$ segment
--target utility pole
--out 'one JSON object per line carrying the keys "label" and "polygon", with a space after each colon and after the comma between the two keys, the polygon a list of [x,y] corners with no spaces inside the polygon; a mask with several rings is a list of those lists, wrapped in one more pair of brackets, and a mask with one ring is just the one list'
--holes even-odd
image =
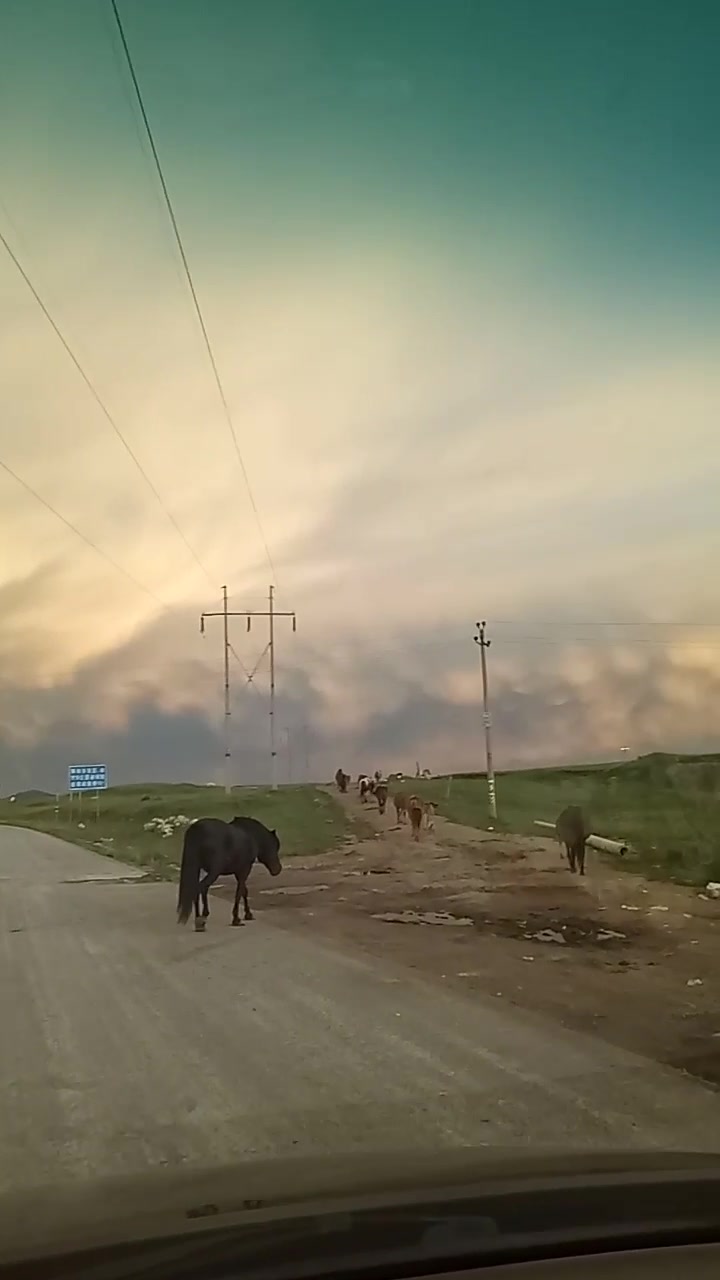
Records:
{"label": "utility pole", "polygon": [[226,771],[225,791],[228,795],[230,791],[230,692],[229,667],[230,646],[228,627],[228,618],[233,617],[244,617],[247,621],[247,632],[251,630],[252,618],[268,618],[269,622],[270,694],[270,740],[272,789],[277,790],[277,755],[275,741],[275,640],[274,625],[277,617],[291,618],[293,633],[297,628],[295,611],[277,612],[274,607],[274,587],[270,585],[268,599],[269,606],[267,611],[229,611],[227,605],[227,588],[223,587],[223,611],[207,611],[202,613],[200,619],[200,632],[204,635],[206,618],[222,616],[224,632],[225,710],[225,749]]}
{"label": "utility pole", "polygon": [[293,774],[292,745],[291,731],[290,727],[285,727],[284,730],[286,740],[287,760],[287,777],[288,783],[291,783]]}
{"label": "utility pole", "polygon": [[310,782],[310,760],[309,733],[308,726],[305,721],[302,726],[302,739],[304,767],[304,777],[306,782]]}
{"label": "utility pole", "polygon": [[205,617],[223,616],[224,656],[224,710],[223,727],[224,749],[224,787],[226,795],[230,794],[231,788],[231,752],[230,719],[231,714],[229,660],[230,653],[228,623],[228,603],[227,586],[223,586],[223,610],[219,613],[202,613],[200,619],[200,633],[205,634]]}
{"label": "utility pole", "polygon": [[[274,651],[274,587],[270,584],[268,597],[269,603],[269,652],[270,674],[270,704],[269,708],[270,726],[271,775],[271,785],[273,790],[277,789],[277,756],[275,740],[275,674]],[[248,631],[250,628],[250,622],[248,618]],[[293,626],[295,626],[295,620],[293,614]]]}
{"label": "utility pole", "polygon": [[486,771],[488,791],[489,814],[492,820],[497,820],[497,810],[495,780],[492,757],[491,730],[491,718],[489,710],[486,652],[492,642],[485,637],[486,621],[476,623],[477,634],[472,637],[480,649],[483,698],[483,718],[485,733],[486,755]]}
{"label": "utility pole", "polygon": [[227,585],[223,586],[223,622],[224,644],[224,766],[225,792],[228,796],[231,791],[231,733],[230,718],[231,714],[230,697],[229,654],[228,605]]}

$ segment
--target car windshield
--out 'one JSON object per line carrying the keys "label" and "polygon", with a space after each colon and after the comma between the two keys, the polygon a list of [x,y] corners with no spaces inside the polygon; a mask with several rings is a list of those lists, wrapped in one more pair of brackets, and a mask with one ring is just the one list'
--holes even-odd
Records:
{"label": "car windshield", "polygon": [[151,1173],[159,1177],[310,1157],[384,1158],[409,1149],[428,1161],[446,1150],[719,1150],[720,598],[713,567],[720,544],[718,155],[720,6],[693,0],[109,0],[4,0],[0,7],[0,521],[0,1028],[0,1194]]}

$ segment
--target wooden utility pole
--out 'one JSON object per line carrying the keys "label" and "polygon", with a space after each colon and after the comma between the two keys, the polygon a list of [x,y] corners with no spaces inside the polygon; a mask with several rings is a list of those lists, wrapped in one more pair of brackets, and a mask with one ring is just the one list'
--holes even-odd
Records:
{"label": "wooden utility pole", "polygon": [[228,603],[227,586],[223,586],[223,622],[224,644],[224,767],[225,795],[231,794],[231,752],[230,719],[231,713],[230,694],[229,657],[230,652],[228,618]]}
{"label": "wooden utility pole", "polygon": [[483,700],[483,718],[485,734],[486,754],[486,770],[488,794],[489,815],[493,820],[497,820],[497,808],[495,782],[492,755],[491,728],[491,717],[489,709],[486,651],[492,642],[485,637],[486,621],[476,623],[477,633],[473,638],[480,650]]}
{"label": "wooden utility pole", "polygon": [[228,611],[227,588],[223,586],[223,609],[219,611],[207,611],[202,613],[200,619],[200,632],[204,635],[206,618],[222,616],[224,633],[224,663],[225,685],[224,717],[225,731],[225,790],[228,795],[231,789],[230,774],[231,749],[230,742],[230,688],[229,663],[230,649],[228,619],[232,617],[244,617],[247,621],[247,632],[251,630],[252,618],[269,618],[270,700],[269,716],[270,720],[271,783],[273,791],[277,789],[277,756],[275,740],[275,621],[279,617],[292,619],[292,631],[296,632],[296,615],[294,611],[276,611],[274,605],[274,587],[270,585],[268,599],[269,606],[267,611]]}
{"label": "wooden utility pole", "polygon": [[288,784],[292,783],[293,777],[292,735],[291,727],[287,726],[284,729],[287,758],[287,778]]}

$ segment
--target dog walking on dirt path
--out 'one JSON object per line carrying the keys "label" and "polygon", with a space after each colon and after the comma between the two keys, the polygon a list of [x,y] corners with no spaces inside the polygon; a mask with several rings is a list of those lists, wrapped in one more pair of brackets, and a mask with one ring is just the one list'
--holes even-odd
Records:
{"label": "dog walking on dirt path", "polygon": [[392,796],[392,801],[396,811],[397,820],[398,824],[401,824],[408,811],[408,802],[405,793],[397,793]]}
{"label": "dog walking on dirt path", "polygon": [[382,781],[376,782],[375,791],[375,795],[378,804],[378,808],[380,815],[384,815],[388,797],[388,788],[386,783]]}
{"label": "dog walking on dirt path", "polygon": [[410,820],[412,831],[412,838],[417,842],[420,838],[420,832],[422,827],[423,817],[423,802],[416,796],[411,796],[408,801],[408,813]]}

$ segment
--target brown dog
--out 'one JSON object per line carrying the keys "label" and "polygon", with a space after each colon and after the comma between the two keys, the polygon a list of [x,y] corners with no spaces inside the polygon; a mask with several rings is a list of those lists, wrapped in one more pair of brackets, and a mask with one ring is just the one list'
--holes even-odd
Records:
{"label": "brown dog", "polygon": [[394,806],[396,810],[397,820],[398,824],[402,823],[403,817],[407,815],[408,809],[408,804],[407,797],[402,793],[396,793],[392,798]]}
{"label": "brown dog", "polygon": [[413,840],[419,841],[423,817],[423,805],[421,800],[416,796],[411,796],[408,801],[408,814],[410,819]]}

